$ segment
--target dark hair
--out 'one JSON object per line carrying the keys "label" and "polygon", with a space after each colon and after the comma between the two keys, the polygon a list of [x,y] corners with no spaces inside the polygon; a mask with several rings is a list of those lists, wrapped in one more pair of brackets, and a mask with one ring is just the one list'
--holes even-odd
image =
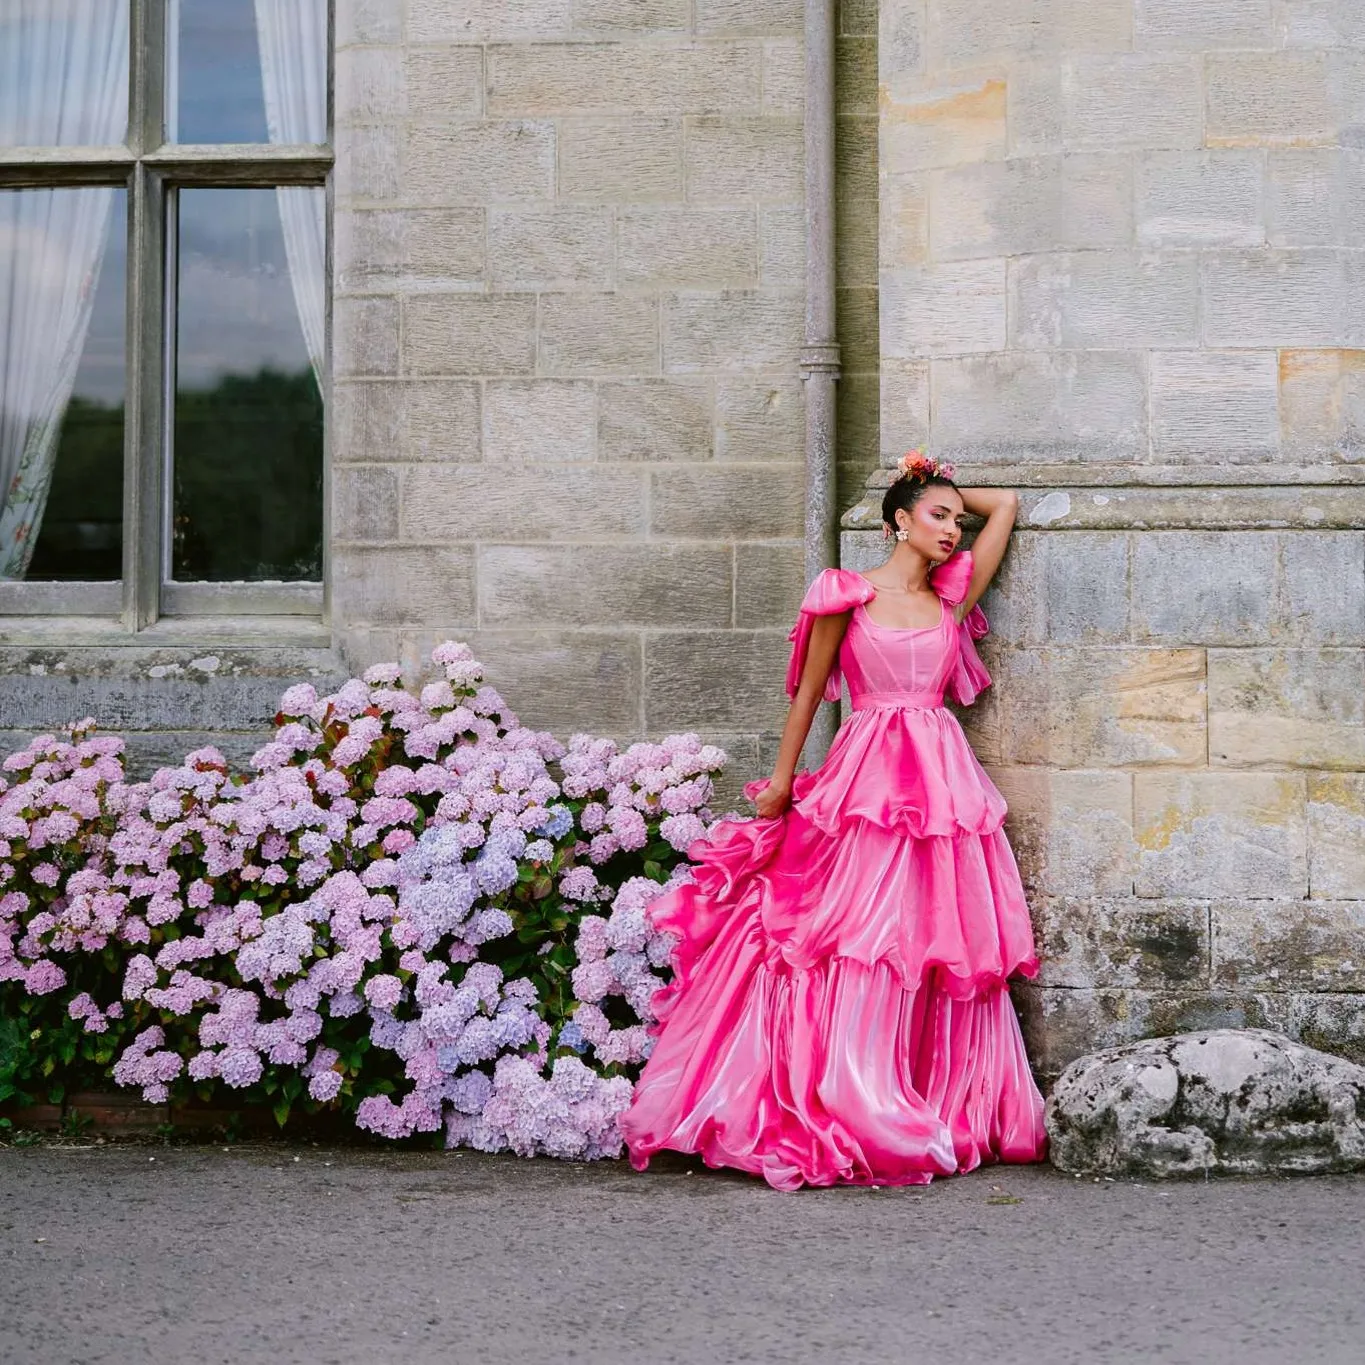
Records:
{"label": "dark hair", "polygon": [[946,487],[958,491],[952,479],[936,473],[920,476],[903,476],[896,479],[886,491],[882,504],[882,520],[894,533],[896,529],[895,512],[902,510],[909,512],[928,489],[933,486]]}

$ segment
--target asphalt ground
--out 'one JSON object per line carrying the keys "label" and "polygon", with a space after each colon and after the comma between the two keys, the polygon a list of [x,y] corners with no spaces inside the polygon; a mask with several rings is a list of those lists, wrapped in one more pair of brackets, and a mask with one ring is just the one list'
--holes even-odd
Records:
{"label": "asphalt ground", "polygon": [[593,1365],[751,1362],[944,1364],[1156,1361],[1168,1365],[1365,1365],[1365,1179],[1334,1177],[1164,1184],[1078,1180],[1045,1167],[992,1168],[916,1190],[833,1189],[777,1194],[751,1179],[672,1159],[639,1176],[622,1163],[584,1165],[433,1152],[261,1144],[228,1147],[88,1143],[0,1148],[0,1361],[7,1365],[213,1365],[214,1361],[268,1365],[589,1362]]}

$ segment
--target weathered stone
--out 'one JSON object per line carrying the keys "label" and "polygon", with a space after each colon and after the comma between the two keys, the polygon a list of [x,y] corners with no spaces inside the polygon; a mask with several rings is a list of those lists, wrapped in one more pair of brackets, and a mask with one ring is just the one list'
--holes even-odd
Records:
{"label": "weathered stone", "polygon": [[598,446],[600,459],[616,461],[665,461],[702,462],[710,459],[713,451],[714,397],[709,382],[685,380],[631,380],[601,383],[598,387]]}
{"label": "weathered stone", "polygon": [[1267,158],[1267,240],[1272,246],[1289,248],[1328,247],[1358,248],[1365,244],[1365,157],[1357,147],[1323,149],[1295,148],[1272,151]]}
{"label": "weathered stone", "polygon": [[333,136],[335,156],[334,191],[338,206],[345,207],[371,203],[382,203],[396,200],[402,179],[400,130],[393,126],[339,126]]}
{"label": "weathered stone", "polygon": [[738,462],[775,461],[801,461],[803,454],[804,424],[803,394],[798,381],[775,378],[762,381],[725,380],[718,383],[716,394],[716,459]]}
{"label": "weathered stone", "polygon": [[384,44],[396,43],[401,40],[403,19],[401,10],[389,0],[348,0],[336,8],[336,43],[339,48],[365,43]]}
{"label": "weathered stone", "polygon": [[617,30],[650,33],[687,30],[691,21],[690,0],[573,0],[573,28],[577,31],[595,32]]}
{"label": "weathered stone", "polygon": [[1140,851],[1136,892],[1145,899],[1175,896],[1302,899],[1308,894],[1305,780],[1300,774],[1213,771],[1180,773],[1142,771],[1134,775],[1135,829]]}
{"label": "weathered stone", "polygon": [[718,293],[670,294],[663,300],[663,338],[664,372],[672,374],[759,371],[768,370],[790,373],[797,362],[802,336],[804,304],[802,294],[771,291],[727,291]]}
{"label": "weathered stone", "polygon": [[924,356],[1002,351],[1006,345],[1007,271],[1003,258],[919,267],[907,267],[883,272],[880,302],[882,356],[893,359],[909,359]]}
{"label": "weathered stone", "polygon": [[1002,74],[967,72],[956,78],[897,74],[892,77],[883,76],[880,169],[884,174],[897,175],[936,167],[1003,158],[1007,149],[1007,83]]}
{"label": "weathered stone", "polygon": [[1210,958],[1209,906],[1203,902],[1074,899],[1045,896],[1033,902],[1034,924],[1041,964],[1037,980],[1040,986],[1085,988],[1100,987],[1181,988],[1208,983]]}
{"label": "weathered stone", "polygon": [[1130,352],[1084,351],[1080,352],[1019,352],[934,360],[931,377],[935,448],[939,454],[966,464],[995,461],[1059,463],[1084,460],[1130,461],[1147,447],[1147,397],[1145,356]]}
{"label": "weathered stone", "polygon": [[1156,49],[1162,48],[1204,51],[1221,47],[1248,48],[1273,46],[1275,37],[1271,0],[1205,0],[1195,6],[1180,0],[1137,0],[1135,39],[1140,47]]}
{"label": "weathered stone", "polygon": [[695,0],[697,30],[703,33],[732,34],[769,34],[783,31],[800,32],[803,24],[803,8],[801,0]]}
{"label": "weathered stone", "polygon": [[1148,532],[1135,538],[1133,589],[1133,617],[1136,638],[1167,643],[1237,645],[1267,634],[1273,614],[1278,548],[1275,536],[1268,534],[1177,533]]}
{"label": "weathered stone", "polygon": [[881,367],[880,402],[882,435],[881,454],[883,460],[892,464],[909,450],[923,447],[930,439],[930,366],[928,361],[898,360],[888,356]]}
{"label": "weathered stone", "polygon": [[782,688],[790,649],[785,628],[764,631],[660,632],[645,635],[645,729],[652,733],[689,729],[705,729],[721,724],[775,732],[781,725],[788,704]]}
{"label": "weathered stone", "polygon": [[399,476],[396,470],[382,466],[340,466],[333,476],[331,532],[337,541],[362,542],[382,542],[396,540],[399,523]]}
{"label": "weathered stone", "polygon": [[1012,346],[1081,349],[1104,347],[1190,347],[1198,342],[1199,262],[1189,253],[1155,256],[1096,251],[1032,256],[1012,263],[1010,273],[1010,335]]}
{"label": "weathered stone", "polygon": [[[836,208],[836,278],[841,286],[875,287],[878,282],[879,256],[879,211],[876,201],[843,201]],[[804,217],[803,211],[800,215],[802,230],[801,261],[805,262]],[[780,210],[785,213],[796,213],[796,210]]]}
{"label": "weathered stone", "polygon": [[338,49],[335,58],[335,98],[338,124],[401,120],[408,114],[408,96],[402,50],[396,47],[350,47]]}
{"label": "weathered stone", "polygon": [[446,627],[475,620],[474,557],[470,547],[441,545],[390,545],[365,547],[337,547],[332,556],[334,610],[349,624],[410,625],[437,624]]}
{"label": "weathered stone", "polygon": [[659,373],[659,304],[656,296],[617,293],[545,295],[540,298],[539,362],[542,373],[599,375]]}
{"label": "weathered stone", "polygon": [[921,3],[901,4],[876,3],[872,0],[862,0],[874,12],[863,21],[868,30],[878,36],[879,77],[884,83],[900,77],[922,73],[925,67],[925,49],[927,34],[927,6]]}
{"label": "weathered stone", "polygon": [[653,210],[630,210],[617,213],[618,271],[622,284],[711,287],[739,287],[756,285],[758,278],[758,232],[756,211],[749,209],[700,209],[679,207]]}
{"label": "weathered stone", "polygon": [[[759,214],[760,281],[763,285],[784,288],[798,288],[804,286],[806,267],[806,225],[804,209],[790,206],[762,208]],[[870,278],[862,281],[870,286],[876,283],[875,217],[870,240]],[[839,272],[840,283],[845,285],[860,282],[849,279],[847,269]],[[848,257],[840,256],[846,265]]]}
{"label": "weathered stone", "polygon": [[1355,992],[1336,994],[1314,992],[1287,995],[1288,1031],[1308,1045],[1330,1050],[1335,1054],[1365,1067],[1365,993]]}
{"label": "weathered stone", "polygon": [[1281,438],[1285,454],[1305,462],[1324,460],[1365,461],[1365,350],[1288,350],[1279,351],[1280,414]]}
{"label": "weathered stone", "polygon": [[1203,259],[1202,302],[1203,339],[1206,345],[1239,349],[1248,347],[1295,348],[1354,346],[1365,340],[1365,324],[1359,318],[1359,301],[1365,292],[1365,267],[1355,253],[1321,250],[1298,251],[1210,252]]}
{"label": "weathered stone", "polygon": [[333,464],[355,462],[433,460],[472,462],[481,458],[481,434],[479,392],[476,382],[455,380],[402,381],[384,380],[333,384]]}
{"label": "weathered stone", "polygon": [[1234,151],[1155,152],[1140,158],[1137,164],[1137,235],[1140,245],[1160,247],[1234,246],[1251,247],[1262,245],[1266,239],[1264,196],[1264,160],[1258,152]]}
{"label": "weathered stone", "polygon": [[1210,146],[1284,146],[1328,145],[1336,141],[1345,111],[1334,78],[1339,71],[1330,54],[1295,51],[1219,53],[1208,58],[1208,142]]}
{"label": "weathered stone", "polygon": [[1331,773],[1310,776],[1308,780],[1308,822],[1310,894],[1315,897],[1360,899],[1365,891],[1365,773]]}
{"label": "weathered stone", "polygon": [[1365,901],[1316,901],[1253,901],[1212,905],[1213,982],[1216,986],[1285,991],[1365,991],[1365,956],[1360,949],[1365,928]]}
{"label": "weathered stone", "polygon": [[484,389],[483,448],[485,461],[529,465],[590,462],[595,460],[598,418],[596,390],[592,384],[580,381],[529,380],[489,382]]}
{"label": "weathered stone", "polygon": [[558,35],[569,31],[574,0],[407,0],[407,29],[409,40],[420,43],[479,42],[497,38]]}
{"label": "weathered stone", "polygon": [[429,119],[438,116],[477,116],[483,113],[483,54],[480,47],[468,45],[408,50],[403,61],[404,113]]}
{"label": "weathered stone", "polygon": [[686,153],[687,198],[692,202],[735,204],[755,200],[800,200],[803,184],[804,146],[802,121],[788,117],[769,116],[757,118],[698,118],[689,120]]}
{"label": "weathered stone", "polygon": [[488,225],[488,255],[489,279],[493,288],[501,291],[535,290],[604,289],[610,284],[614,258],[612,214],[606,209],[557,207],[553,209],[491,212]]}
{"label": "weathered stone", "polygon": [[925,174],[888,175],[885,180],[879,211],[879,265],[888,270],[921,266],[927,263],[929,254],[929,177]]}
{"label": "weathered stone", "polygon": [[879,169],[878,159],[879,121],[871,118],[845,117],[836,121],[835,175],[836,179],[836,196],[841,199],[876,199],[878,191]]}
{"label": "weathered stone", "polygon": [[[805,55],[803,42],[797,38],[766,40],[763,45],[762,90],[762,108],[765,113],[799,115],[803,112],[805,92]],[[850,46],[855,53],[869,44],[840,42],[837,51],[840,58],[838,79],[841,95],[846,86],[842,83],[848,79],[858,80],[863,74],[862,70],[846,71],[847,55]],[[875,48],[872,55],[873,73],[872,88],[875,92]]]}
{"label": "weathered stone", "polygon": [[1151,357],[1151,446],[1153,458],[1160,463],[1252,462],[1275,459],[1279,453],[1279,366],[1274,351],[1199,351],[1155,352]]}
{"label": "weathered stone", "polygon": [[1313,645],[1365,645],[1365,533],[1317,531],[1280,535],[1281,576],[1274,635],[1292,642]]}
{"label": "weathered stone", "polygon": [[680,200],[683,196],[683,126],[681,120],[657,118],[621,118],[617,119],[567,120],[561,125],[559,139],[559,192],[563,199],[618,203],[645,201]]}
{"label": "weathered stone", "polygon": [[535,335],[536,301],[532,296],[503,294],[494,296],[422,294],[403,299],[403,363],[405,371],[419,375],[500,375],[531,374],[535,368]]}
{"label": "weathered stone", "polygon": [[1034,0],[1024,5],[1015,0],[937,0],[929,7],[929,61],[949,69],[1002,58],[1091,51],[1107,52],[1129,48],[1134,33],[1131,0]]}
{"label": "weathered stone", "polygon": [[1351,770],[1365,769],[1365,650],[1249,650],[1209,650],[1209,764],[1241,768],[1268,767],[1303,767]]}
{"label": "weathered stone", "polygon": [[806,586],[801,541],[789,541],[784,543],[757,544],[751,543],[735,545],[735,625],[741,628],[757,628],[790,625],[795,621]]}
{"label": "weathered stone", "polygon": [[709,467],[660,467],[651,473],[651,532],[656,536],[709,539],[768,539],[789,537],[799,532],[803,519],[803,472],[799,466],[770,464],[745,469],[717,464]]}
{"label": "weathered stone", "polygon": [[991,775],[1009,806],[1008,833],[1029,893],[1079,897],[1132,896],[1134,871],[1134,848],[1132,821],[1132,776],[1121,772],[1060,772],[1042,768],[1003,767],[991,769]]}
{"label": "weathered stone", "polygon": [[369,297],[338,297],[333,304],[333,332],[334,372],[338,378],[391,375],[398,373],[399,353],[399,305],[396,299]]}
{"label": "weathered stone", "polygon": [[1268,1031],[1222,1029],[1136,1043],[1081,1058],[1062,1073],[1048,1100],[1046,1118],[1052,1163],[1065,1171],[1164,1178],[1181,1175],[1298,1173],[1365,1170],[1365,1069]]}
{"label": "weathered stone", "polygon": [[553,192],[555,162],[555,129],[552,122],[521,119],[409,123],[402,149],[402,177],[406,198],[419,205],[457,205],[551,199]]}
{"label": "weathered stone", "polygon": [[527,546],[482,546],[478,555],[480,621],[483,626],[498,627],[559,624],[567,620],[584,627],[730,626],[733,600],[732,557],[728,546]]}
{"label": "weathered stone", "polygon": [[340,211],[335,218],[335,278],[337,294],[406,291],[440,282],[447,290],[462,286],[483,289],[487,252],[486,216],[481,209],[396,210]]}

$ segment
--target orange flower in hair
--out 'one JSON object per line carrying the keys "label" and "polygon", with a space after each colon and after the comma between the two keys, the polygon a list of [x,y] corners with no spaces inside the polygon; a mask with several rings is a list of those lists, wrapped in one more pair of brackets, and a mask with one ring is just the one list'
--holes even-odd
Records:
{"label": "orange flower in hair", "polygon": [[926,456],[919,448],[909,452],[900,459],[897,466],[899,477],[914,479],[928,479],[931,475],[951,480],[954,476],[954,467],[931,456]]}

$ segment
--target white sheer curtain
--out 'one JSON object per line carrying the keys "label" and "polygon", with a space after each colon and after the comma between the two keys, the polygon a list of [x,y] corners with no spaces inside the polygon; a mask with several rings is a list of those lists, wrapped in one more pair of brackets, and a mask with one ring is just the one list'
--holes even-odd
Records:
{"label": "white sheer curtain", "polygon": [[[326,92],[328,49],[328,0],[254,0],[270,141],[276,144],[319,144],[326,141]],[[277,194],[294,298],[306,346],[317,382],[321,385],[325,324],[325,267],[326,213],[324,192],[315,188],[281,187]]]}
{"label": "white sheer curtain", "polygon": [[[111,187],[0,192],[0,579],[22,579],[27,572],[48,496],[63,419],[86,340],[116,192]],[[0,0],[0,146],[106,146],[122,142],[126,132],[129,22],[127,0]]]}

